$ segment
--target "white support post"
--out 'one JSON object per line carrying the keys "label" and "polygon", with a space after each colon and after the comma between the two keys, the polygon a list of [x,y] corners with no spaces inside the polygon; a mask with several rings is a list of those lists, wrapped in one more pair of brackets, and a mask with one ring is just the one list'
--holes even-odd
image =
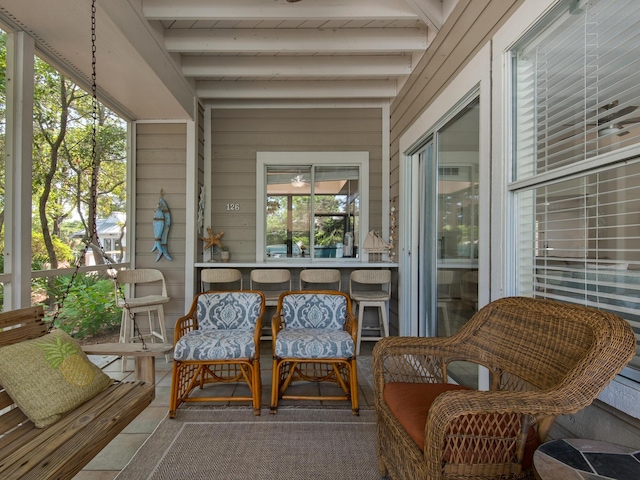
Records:
{"label": "white support post", "polygon": [[199,144],[198,133],[200,129],[199,124],[200,119],[197,101],[194,101],[193,121],[187,121],[186,164],[186,190],[187,194],[185,211],[186,217],[185,224],[187,241],[185,245],[185,314],[190,307],[191,301],[195,294],[195,271],[194,264],[197,260],[197,243],[199,240],[197,234],[197,213],[200,189],[198,183],[198,166]]}
{"label": "white support post", "polygon": [[33,111],[35,41],[23,31],[7,34],[7,107],[6,111],[7,123],[6,137],[5,220],[5,272],[12,275],[11,280],[5,287],[5,310],[27,307],[31,304],[31,239],[32,165]]}

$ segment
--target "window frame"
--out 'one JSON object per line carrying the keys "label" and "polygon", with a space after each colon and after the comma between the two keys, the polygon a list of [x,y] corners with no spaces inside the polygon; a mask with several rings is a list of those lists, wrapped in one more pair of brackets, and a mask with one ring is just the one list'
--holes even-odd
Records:
{"label": "window frame", "polygon": [[[534,193],[538,189],[562,182],[569,179],[582,179],[603,170],[626,164],[630,160],[640,157],[640,140],[638,143],[586,158],[577,162],[539,173],[534,173],[520,179],[514,179],[515,175],[511,175],[517,170],[518,154],[516,138],[518,134],[518,119],[516,115],[515,100],[518,96],[518,83],[517,68],[513,60],[523,41],[531,41],[531,36],[526,33],[505,49],[506,81],[505,89],[508,117],[508,142],[511,146],[511,160],[506,166],[510,174],[506,177],[507,203],[512,221],[506,233],[514,241],[510,243],[511,253],[510,258],[516,258],[520,251],[518,247],[518,224],[517,219],[523,209],[518,205],[518,194],[529,192]],[[640,385],[640,370],[636,367],[625,367],[618,381],[635,389]],[[534,25],[529,31],[537,31],[539,35],[546,35],[556,19],[558,10],[553,9],[550,14]],[[520,289],[518,262],[512,261],[506,275],[512,275],[514,291],[510,294],[528,294]],[[542,101],[535,91],[532,99],[537,109]],[[568,2],[564,1],[555,5],[560,10],[567,8]],[[610,396],[607,402],[613,405],[618,403]],[[535,284],[535,278],[531,278],[530,286]],[[585,304],[568,298],[565,300]],[[535,130],[536,126],[535,121],[531,128]],[[584,273],[588,273],[585,266]]]}
{"label": "window frame", "polygon": [[369,230],[369,151],[353,151],[349,152],[257,152],[256,159],[256,262],[273,262],[277,260],[266,258],[266,196],[267,192],[266,173],[267,166],[295,166],[302,165],[311,167],[336,165],[341,166],[357,166],[359,170],[360,222],[360,238],[356,241],[360,258],[337,259],[333,258],[293,259],[295,258],[277,259],[288,263],[305,262],[323,263],[330,262],[342,263],[349,262],[365,262],[367,256],[362,254],[364,238]]}

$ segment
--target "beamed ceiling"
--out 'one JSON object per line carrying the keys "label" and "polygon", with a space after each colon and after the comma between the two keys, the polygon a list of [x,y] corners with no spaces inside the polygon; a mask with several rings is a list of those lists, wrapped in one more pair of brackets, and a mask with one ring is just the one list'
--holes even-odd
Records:
{"label": "beamed ceiling", "polygon": [[[106,101],[134,119],[183,118],[193,112],[193,96],[213,105],[255,104],[372,102],[393,99],[454,6],[457,0],[266,0],[97,0],[97,41],[98,91]],[[0,0],[0,14],[7,28],[22,29],[38,40],[38,53],[86,86],[91,73],[90,0]]]}

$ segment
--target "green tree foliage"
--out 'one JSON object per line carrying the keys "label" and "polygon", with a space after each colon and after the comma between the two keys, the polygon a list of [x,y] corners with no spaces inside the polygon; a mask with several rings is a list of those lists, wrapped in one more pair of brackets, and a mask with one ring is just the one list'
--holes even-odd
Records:
{"label": "green tree foliage", "polygon": [[[124,211],[126,204],[126,123],[99,103],[96,111],[95,160],[93,153],[93,98],[43,61],[36,59],[35,70],[34,141],[34,204],[38,204],[38,221],[33,221],[42,232],[53,269],[57,264],[51,238],[61,235],[62,225],[73,217],[80,218],[85,231],[90,236],[95,218],[107,218],[113,211]],[[97,212],[93,212],[91,185],[91,179],[94,174],[98,177]]]}
{"label": "green tree foliage", "polygon": [[[77,337],[92,336],[107,332],[114,332],[119,329],[121,318],[121,309],[116,306],[115,302],[113,282],[108,279],[101,278],[93,273],[78,277],[71,288],[63,309],[59,312],[56,323],[56,327],[61,328],[71,335]],[[54,284],[56,291],[52,292],[53,296],[59,296],[61,292],[65,291],[70,281],[70,276],[62,276],[57,278]]]}
{"label": "green tree foliage", "polygon": [[[91,233],[96,218],[107,218],[113,211],[126,211],[126,123],[98,102],[95,121],[95,163],[93,154],[94,122],[93,97],[42,60],[34,58],[34,81],[32,203],[33,207],[32,230],[32,270],[39,270],[67,266],[73,262],[78,240],[70,240],[71,234],[82,230]],[[101,318],[113,296],[111,281],[92,279],[93,283],[81,282],[72,288],[72,297],[65,304],[65,322],[75,315],[79,326],[87,317]],[[6,115],[6,33],[0,30],[0,261],[0,270],[4,265],[5,147]],[[43,277],[33,281],[34,302],[48,293],[47,304],[54,305],[63,291],[54,284],[54,277]],[[96,212],[92,208],[91,177],[97,174],[98,184]],[[75,328],[80,332],[94,331],[84,326]],[[100,255],[93,255],[100,262]],[[105,317],[107,328],[110,321]],[[74,302],[79,305],[71,307]]]}
{"label": "green tree foliage", "polygon": [[[126,206],[126,123],[98,102],[94,111],[93,98],[41,59],[35,59],[33,165],[33,204],[38,208],[33,220],[34,258],[47,258],[46,266],[54,269],[73,262],[73,247],[78,247],[77,240],[70,240],[71,233],[84,230],[86,240],[97,246],[98,242],[93,227],[98,218],[107,218],[113,211],[124,211]],[[78,276],[68,295],[58,314],[58,326],[76,335],[94,335],[102,331],[109,330],[120,321],[120,313],[113,303],[113,288],[111,280],[95,276]],[[46,303],[52,306],[58,303],[70,280],[66,277],[48,277],[45,291],[49,294]],[[91,188],[93,175],[97,178],[96,202]],[[99,251],[93,251],[97,263],[104,263]],[[63,238],[67,241],[66,248],[61,248]]]}

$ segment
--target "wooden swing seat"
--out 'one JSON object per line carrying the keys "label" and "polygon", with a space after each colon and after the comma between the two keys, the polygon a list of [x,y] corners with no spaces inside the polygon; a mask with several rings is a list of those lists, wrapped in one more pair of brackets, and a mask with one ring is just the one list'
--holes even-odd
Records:
{"label": "wooden swing seat", "polygon": [[[155,384],[136,381],[115,383],[47,428],[37,428],[15,404],[6,392],[0,386],[0,479],[71,479],[143,410],[151,403],[155,396]],[[47,334],[47,326],[43,320],[44,314],[42,307],[38,306],[0,313],[0,347],[39,337]]]}

